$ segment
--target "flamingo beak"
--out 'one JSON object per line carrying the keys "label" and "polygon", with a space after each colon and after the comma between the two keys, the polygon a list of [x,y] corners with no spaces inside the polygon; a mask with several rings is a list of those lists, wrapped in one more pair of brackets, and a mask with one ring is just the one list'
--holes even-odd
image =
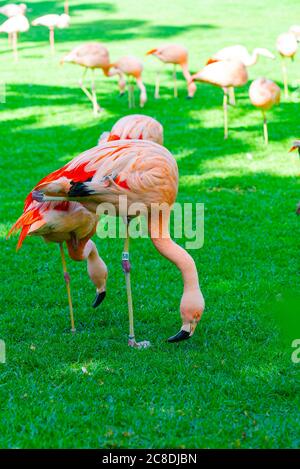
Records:
{"label": "flamingo beak", "polygon": [[153,48],[155,49],[152,49],[145,53],[147,54],[144,55],[150,55],[154,54],[157,50],[157,48]]}
{"label": "flamingo beak", "polygon": [[190,339],[194,333],[198,322],[195,320],[193,320],[193,321],[189,323],[189,327],[190,331],[186,330],[186,325],[182,326],[182,327],[179,332],[175,335],[171,337],[166,340],[170,343],[172,343],[179,342],[185,340]]}
{"label": "flamingo beak", "polygon": [[103,301],[104,300],[106,295],[106,291],[101,291],[103,292],[98,292],[97,291],[96,296],[92,305],[93,308],[97,308]]}

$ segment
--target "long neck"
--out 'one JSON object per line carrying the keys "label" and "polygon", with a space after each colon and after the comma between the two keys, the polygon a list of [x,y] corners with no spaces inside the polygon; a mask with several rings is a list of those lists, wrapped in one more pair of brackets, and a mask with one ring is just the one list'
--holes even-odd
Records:
{"label": "long neck", "polygon": [[247,61],[248,62],[244,64],[247,66],[251,66],[255,64],[256,64],[256,63],[258,59],[258,53],[257,49],[254,49],[250,57],[250,54],[249,57]]}
{"label": "long neck", "polygon": [[157,250],[166,258],[176,265],[181,272],[183,280],[184,286],[184,291],[187,292],[196,290],[200,290],[197,270],[193,258],[184,249],[169,238],[152,238],[152,241]]}

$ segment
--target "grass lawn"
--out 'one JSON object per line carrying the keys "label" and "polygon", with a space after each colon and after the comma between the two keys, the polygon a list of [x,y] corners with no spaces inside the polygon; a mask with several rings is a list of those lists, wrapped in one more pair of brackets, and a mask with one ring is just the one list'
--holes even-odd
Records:
{"label": "grass lawn", "polygon": [[[183,285],[179,272],[156,252],[149,240],[133,240],[132,245],[132,276],[137,338],[151,340],[152,348],[142,351],[127,348],[128,318],[124,278],[120,265],[122,240],[95,240],[109,270],[108,293],[105,301],[97,311],[90,308],[95,291],[87,276],[85,264],[68,260],[78,334],[69,334],[68,307],[58,248],[37,238],[27,238],[20,253],[15,253],[16,238],[5,241],[7,230],[22,212],[24,198],[39,179],[96,143],[98,136],[128,111],[126,98],[118,98],[116,79],[97,74],[98,97],[105,111],[99,118],[93,118],[90,106],[77,84],[82,69],[71,65],[59,66],[59,59],[74,46],[88,40],[100,40],[107,44],[112,60],[129,53],[142,57],[146,51],[166,41],[184,43],[190,50],[190,68],[194,72],[200,69],[210,55],[226,45],[241,43],[250,48],[267,47],[274,51],[276,36],[300,19],[300,4],[298,0],[277,1],[181,0],[155,2],[144,0],[114,0],[106,2],[75,0],[71,2],[72,23],[70,29],[56,31],[57,49],[54,59],[49,54],[47,29],[38,26],[21,35],[19,64],[13,64],[5,35],[0,38],[0,81],[6,83],[7,103],[0,105],[1,178],[0,279],[1,298],[0,338],[6,341],[7,363],[0,366],[0,448],[141,448],[145,447],[218,448],[297,448],[300,444],[300,397],[299,374],[300,366],[291,362],[291,347],[284,347],[272,307],[286,291],[299,288],[299,220],[294,213],[299,194],[299,160],[297,154],[288,154],[292,139],[299,136],[300,69],[299,58],[288,64],[291,97],[269,113],[269,147],[263,145],[261,115],[249,103],[247,86],[237,91],[237,106],[229,109],[230,139],[223,141],[222,90],[199,84],[194,100],[186,100],[185,82],[180,79],[178,100],[172,99],[172,67],[165,67],[160,101],[153,99],[155,72],[160,62],[145,56],[145,80],[149,97],[144,112],[158,119],[165,127],[165,145],[177,158],[180,174],[179,201],[205,203],[205,242],[202,249],[191,251],[198,267],[202,289],[206,299],[206,311],[193,339],[177,345],[167,344],[164,340],[180,328],[179,305]],[[264,75],[282,85],[280,61],[262,59],[249,71],[250,79]],[[30,20],[43,14],[62,11],[64,1],[28,1]]]}

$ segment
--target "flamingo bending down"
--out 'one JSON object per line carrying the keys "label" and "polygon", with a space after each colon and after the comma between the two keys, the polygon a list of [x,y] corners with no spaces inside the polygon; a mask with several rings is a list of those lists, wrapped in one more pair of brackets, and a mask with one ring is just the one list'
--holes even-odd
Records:
{"label": "flamingo bending down", "polygon": [[156,120],[149,116],[138,114],[131,115],[125,116],[115,123],[110,132],[104,132],[100,137],[98,143],[99,145],[108,141],[127,139],[136,139],[152,141],[162,145],[163,143],[163,126]]}
{"label": "flamingo bending down", "polygon": [[134,78],[140,91],[140,107],[143,107],[147,99],[147,95],[145,85],[143,84],[142,77],[143,66],[139,59],[133,56],[124,56],[114,63],[110,65],[110,76],[117,74],[119,75],[119,83],[120,95],[124,94],[126,83],[124,76],[125,74],[128,79],[128,100],[129,108],[135,107],[134,96]]}
{"label": "flamingo bending down", "polygon": [[265,78],[258,78],[251,83],[249,90],[249,95],[251,103],[262,111],[264,124],[264,139],[266,144],[268,144],[268,132],[266,115],[266,111],[273,107],[275,105],[280,103],[280,89],[277,84],[272,81]]}
{"label": "flamingo bending down", "polygon": [[[42,201],[67,201],[74,200],[79,201],[95,212],[101,203],[111,203],[116,209],[117,213],[123,216],[126,221],[137,215],[130,215],[130,208],[132,203],[139,203],[139,211],[147,216],[149,233],[152,241],[157,250],[165,257],[175,264],[181,272],[183,277],[184,289],[180,307],[183,324],[179,333],[169,339],[170,342],[180,341],[192,336],[204,309],[204,300],[199,285],[197,270],[193,259],[184,249],[171,240],[169,230],[170,209],[175,200],[178,187],[178,170],[176,161],[170,153],[163,147],[153,142],[138,140],[118,140],[104,144],[87,151],[73,160],[60,170],[55,172],[55,181],[38,185],[35,197]],[[134,337],[132,304],[131,299],[129,254],[128,250],[129,239],[128,231],[125,239],[122,266],[126,275],[128,302],[130,321],[130,330],[129,345],[137,346]],[[125,211],[120,209],[120,196],[127,196],[127,207]],[[165,213],[157,212],[152,208],[164,203]]]}
{"label": "flamingo bending down", "polygon": [[0,8],[0,14],[1,14],[9,18],[14,16],[21,15],[25,15],[27,8],[26,4],[22,3],[20,4],[7,4]]}
{"label": "flamingo bending down", "polygon": [[[271,59],[275,59],[275,56],[268,49],[264,48],[255,48],[252,52],[252,54],[250,54],[246,47],[241,45],[232,45],[234,46],[229,46],[222,49],[212,56],[212,59],[223,60],[236,60],[240,61],[247,67],[253,66],[257,63],[259,56],[263,56]],[[230,103],[235,106],[235,97],[234,88],[230,88],[229,91]]]}
{"label": "flamingo bending down", "polygon": [[291,58],[293,60],[298,48],[297,40],[295,36],[292,32],[287,32],[289,33],[284,33],[278,36],[276,44],[278,52],[281,56],[282,60],[282,72],[283,76],[284,90],[285,98],[288,98],[288,78],[286,65],[285,61],[287,58]]}
{"label": "flamingo bending down", "polygon": [[[110,71],[110,62],[108,49],[103,44],[95,42],[84,44],[76,47],[61,60],[61,64],[66,63],[64,62],[73,63],[82,66],[84,69],[82,77],[79,81],[79,86],[84,93],[93,104],[93,112],[95,116],[102,110],[97,100],[95,85],[95,77],[94,75],[95,69],[102,69],[105,76],[111,76],[117,73],[121,76],[117,70],[112,74]],[[91,70],[92,75],[91,90],[88,90],[84,84],[84,81],[88,70]]]}
{"label": "flamingo bending down", "polygon": [[228,90],[233,87],[239,87],[245,85],[248,80],[248,76],[247,69],[242,62],[235,60],[221,60],[211,59],[203,69],[191,77],[192,80],[199,81],[212,84],[212,85],[217,86],[223,89],[224,93],[223,105],[224,111],[224,139],[228,138]]}
{"label": "flamingo bending down", "polygon": [[50,14],[39,17],[32,21],[32,26],[46,26],[49,30],[49,38],[50,46],[52,54],[54,54],[55,48],[54,28],[63,29],[69,27],[70,19],[69,15],[65,14],[57,15],[59,14]]}
{"label": "flamingo bending down", "polygon": [[17,46],[18,38],[18,33],[24,32],[28,31],[30,26],[26,16],[19,14],[11,17],[3,23],[0,27],[0,33],[2,32],[7,33],[12,40],[12,45],[15,63],[18,61],[18,50]]}
{"label": "flamingo bending down", "polygon": [[[176,44],[168,44],[148,51],[146,55],[154,55],[160,60],[165,63],[170,63],[174,65],[173,75],[174,85],[174,97],[177,98],[178,96],[177,83],[177,79],[176,68],[178,64],[181,68],[185,79],[186,79],[188,91],[188,98],[192,98],[196,91],[196,87],[195,83],[191,82],[191,75],[189,71],[188,62],[188,50],[184,46]],[[158,99],[159,97],[160,79],[160,75],[161,74],[157,73],[155,88],[155,98]]]}

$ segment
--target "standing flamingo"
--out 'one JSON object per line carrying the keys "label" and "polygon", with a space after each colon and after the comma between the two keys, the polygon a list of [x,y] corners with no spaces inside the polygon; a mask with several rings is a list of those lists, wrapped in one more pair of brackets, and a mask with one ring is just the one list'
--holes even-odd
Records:
{"label": "standing flamingo", "polygon": [[[223,60],[239,60],[247,67],[253,66],[257,63],[259,56],[263,56],[271,59],[275,59],[275,56],[268,49],[264,48],[255,48],[252,52],[252,54],[250,54],[246,47],[241,45],[232,45],[224,48],[220,50],[215,54],[213,54],[212,59]],[[229,89],[230,104],[235,105],[235,96],[234,89],[233,87]]]}
{"label": "standing flamingo", "polygon": [[[105,76],[111,76],[109,53],[107,49],[103,44],[95,42],[84,44],[75,48],[61,60],[61,64],[67,62],[77,64],[85,68],[84,69],[82,77],[79,81],[79,86],[84,93],[93,104],[93,112],[95,116],[102,110],[97,100],[95,85],[95,77],[94,75],[95,69],[102,69]],[[88,70],[91,70],[92,76],[91,91],[86,88],[84,81]],[[117,70],[114,74],[117,73],[121,76]]]}
{"label": "standing flamingo", "polygon": [[266,115],[266,111],[273,107],[275,105],[280,103],[280,89],[277,84],[272,81],[265,78],[258,78],[251,83],[249,90],[249,95],[251,103],[262,111],[263,119],[264,139],[266,144],[268,144],[268,132]]}
{"label": "standing flamingo", "polygon": [[140,90],[140,107],[143,107],[147,99],[147,95],[145,85],[143,84],[142,77],[143,66],[141,62],[136,57],[132,56],[124,56],[114,63],[110,65],[110,76],[117,73],[120,77],[119,82],[119,87],[121,95],[125,92],[126,82],[123,75],[126,75],[128,79],[128,100],[129,108],[135,107],[134,96],[134,80],[136,81],[137,85]]}
{"label": "standing flamingo", "polygon": [[18,49],[17,45],[18,41],[18,33],[24,32],[28,31],[30,26],[28,21],[25,16],[20,14],[20,15],[13,16],[4,22],[0,27],[0,33],[3,32],[8,34],[9,38],[11,37],[12,41],[12,46],[14,57],[15,62],[19,61],[18,60]]}
{"label": "standing flamingo", "polygon": [[20,4],[7,4],[0,8],[0,13],[5,16],[9,18],[14,16],[21,15],[25,15],[27,8],[26,4],[22,3]]}
{"label": "standing flamingo", "polygon": [[[138,347],[149,345],[144,343],[140,345],[135,341],[133,322],[133,313],[130,280],[129,245],[128,223],[130,219],[134,217],[137,213],[130,213],[131,204],[138,202],[139,206],[139,212],[147,217],[150,237],[157,250],[165,257],[175,264],[182,273],[184,288],[180,306],[180,310],[183,323],[181,330],[174,336],[168,339],[171,343],[187,339],[193,335],[197,323],[200,319],[204,308],[204,300],[199,285],[197,270],[193,259],[184,249],[171,240],[169,232],[169,223],[171,207],[175,201],[178,187],[178,170],[176,161],[170,153],[163,147],[153,142],[138,140],[119,140],[105,143],[80,155],[61,169],[55,172],[49,183],[43,182],[36,187],[35,199],[45,202],[52,201],[62,202],[75,200],[89,206],[89,210],[96,211],[102,203],[110,203],[115,207],[118,214],[124,217],[127,226],[126,235],[122,257],[122,266],[126,276],[126,280],[130,326],[129,345]],[[121,209],[120,196],[126,197],[127,205]],[[160,211],[160,204],[164,204],[164,212]]]}
{"label": "standing flamingo", "polygon": [[287,32],[289,33],[284,33],[278,36],[276,44],[277,45],[277,49],[282,59],[282,72],[283,76],[284,90],[285,98],[288,98],[288,80],[287,69],[285,61],[287,58],[291,58],[293,60],[298,48],[297,40],[295,36],[292,32]]}
{"label": "standing flamingo", "polygon": [[128,139],[135,139],[152,141],[162,145],[163,143],[163,127],[159,122],[150,116],[138,114],[131,115],[125,116],[115,123],[110,132],[104,132],[100,137],[98,144],[100,144],[109,141]]}
{"label": "standing flamingo", "polygon": [[[161,46],[160,47],[149,50],[146,55],[154,55],[160,60],[165,63],[170,63],[174,65],[173,73],[174,87],[174,97],[178,98],[177,79],[176,68],[178,64],[181,68],[185,79],[186,79],[188,91],[188,98],[192,98],[196,91],[196,87],[195,83],[191,82],[191,75],[189,71],[188,62],[188,50],[184,46],[176,44],[171,44],[167,45]],[[158,99],[159,97],[160,79],[160,75],[158,72],[156,77],[155,94],[155,98]]]}
{"label": "standing flamingo", "polygon": [[32,26],[46,26],[49,30],[49,38],[51,53],[54,54],[55,50],[55,45],[54,30],[55,28],[62,29],[69,27],[70,19],[69,15],[65,14],[57,15],[59,14],[49,14],[39,17],[32,21]]}
{"label": "standing flamingo", "polygon": [[217,86],[223,89],[224,93],[223,105],[224,111],[224,138],[228,139],[228,92],[230,87],[239,87],[245,85],[248,80],[248,76],[247,69],[242,62],[235,60],[222,60],[210,59],[205,67],[200,71],[191,77],[192,80],[199,81],[212,84],[212,85]]}

